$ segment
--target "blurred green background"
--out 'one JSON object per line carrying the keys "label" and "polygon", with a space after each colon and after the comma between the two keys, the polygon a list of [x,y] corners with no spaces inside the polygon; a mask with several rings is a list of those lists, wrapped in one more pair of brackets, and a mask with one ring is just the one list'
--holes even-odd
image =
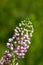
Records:
{"label": "blurred green background", "polygon": [[6,43],[8,39],[8,38],[12,37],[15,27],[18,26],[19,22],[27,17],[29,17],[33,24],[34,28],[34,33],[31,41],[32,43],[30,48],[26,54],[25,58],[21,60],[20,61],[20,65],[43,65],[43,0],[0,0],[0,59],[3,55],[4,51],[6,48]]}

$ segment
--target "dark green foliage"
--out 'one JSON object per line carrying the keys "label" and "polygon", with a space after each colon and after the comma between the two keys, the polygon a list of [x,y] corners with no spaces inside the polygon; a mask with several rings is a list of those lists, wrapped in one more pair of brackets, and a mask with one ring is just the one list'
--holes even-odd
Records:
{"label": "dark green foliage", "polygon": [[20,20],[23,20],[28,17],[29,17],[33,24],[34,28],[34,33],[31,41],[32,43],[30,49],[29,49],[27,54],[26,55],[24,59],[19,61],[20,63],[20,65],[43,65],[43,0],[0,0],[0,59],[3,55],[4,51],[6,48],[6,46],[5,46],[8,39],[8,38],[12,37],[14,28],[19,25],[17,24],[22,21]]}

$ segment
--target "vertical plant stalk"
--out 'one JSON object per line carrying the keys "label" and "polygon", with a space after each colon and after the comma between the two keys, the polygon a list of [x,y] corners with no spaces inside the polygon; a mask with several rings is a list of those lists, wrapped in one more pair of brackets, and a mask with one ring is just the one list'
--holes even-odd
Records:
{"label": "vertical plant stalk", "polygon": [[15,65],[15,61],[16,57],[15,58],[14,52],[12,52],[12,56],[13,56],[11,60],[11,65]]}
{"label": "vertical plant stalk", "polygon": [[0,65],[19,65],[18,58],[20,61],[20,57],[21,59],[24,58],[26,53],[30,46],[31,42],[31,38],[34,31],[32,23],[29,19],[29,18],[24,19],[26,20],[20,21],[22,22],[18,24],[20,25],[14,29],[14,33],[13,37],[8,39],[8,41],[6,45],[8,49],[9,50],[5,50],[4,55],[0,61]]}

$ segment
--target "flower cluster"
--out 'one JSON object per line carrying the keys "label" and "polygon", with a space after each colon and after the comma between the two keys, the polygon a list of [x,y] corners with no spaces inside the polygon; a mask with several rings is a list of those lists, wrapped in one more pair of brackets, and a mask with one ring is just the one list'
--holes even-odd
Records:
{"label": "flower cluster", "polygon": [[6,45],[8,49],[9,50],[6,50],[2,59],[1,61],[0,59],[0,65],[18,65],[18,62],[15,61],[19,58],[24,58],[25,54],[29,48],[30,43],[31,45],[31,40],[32,34],[34,30],[33,27],[32,22],[29,21],[29,18],[25,19],[27,20],[21,21],[22,22],[18,24],[20,25],[14,29],[14,33],[13,37],[8,39],[8,41]]}
{"label": "flower cluster", "polygon": [[[22,23],[19,23],[19,27],[16,27],[15,31],[14,29],[14,36],[15,42],[13,43],[18,45],[17,46],[15,49],[15,52],[19,59],[20,58],[24,58],[25,54],[26,53],[28,48],[29,48],[29,44],[31,44],[30,40],[32,36],[33,30],[33,26],[31,22],[30,22],[28,18],[27,21],[25,20],[20,22]],[[24,23],[26,22],[26,24]]]}
{"label": "flower cluster", "polygon": [[6,50],[2,59],[0,62],[0,65],[10,65],[11,60],[9,60],[13,57],[12,56],[10,52]]}

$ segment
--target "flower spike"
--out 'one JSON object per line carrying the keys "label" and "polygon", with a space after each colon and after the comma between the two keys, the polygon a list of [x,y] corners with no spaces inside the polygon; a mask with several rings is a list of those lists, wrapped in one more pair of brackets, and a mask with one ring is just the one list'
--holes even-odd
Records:
{"label": "flower spike", "polygon": [[24,58],[26,53],[30,46],[31,42],[31,38],[34,31],[34,29],[32,23],[29,19],[29,18],[24,19],[26,20],[20,21],[22,22],[18,24],[20,25],[14,29],[14,33],[13,37],[8,39],[8,41],[6,45],[8,49],[9,50],[5,50],[4,55],[0,61],[0,65],[19,65],[18,60],[18,59],[23,58]]}

